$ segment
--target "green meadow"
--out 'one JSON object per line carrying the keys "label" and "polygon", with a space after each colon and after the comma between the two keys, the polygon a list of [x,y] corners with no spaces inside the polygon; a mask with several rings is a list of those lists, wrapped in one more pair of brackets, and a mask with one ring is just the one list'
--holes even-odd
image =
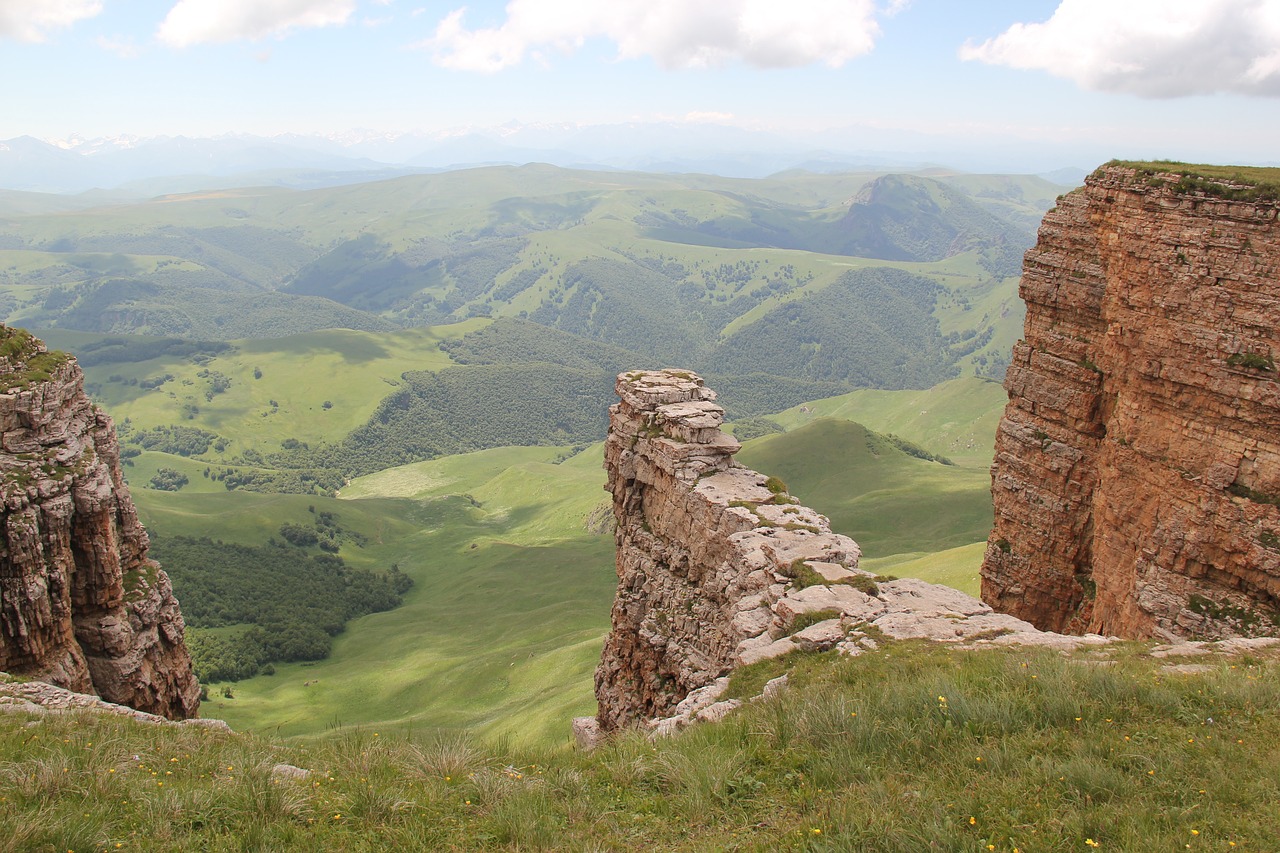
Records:
{"label": "green meadow", "polygon": [[[92,394],[119,422],[127,419],[135,429],[189,423],[232,440],[228,456],[246,449],[276,450],[287,437],[306,442],[335,441],[367,422],[381,400],[401,385],[401,373],[411,370],[439,370],[452,362],[439,348],[440,341],[460,337],[488,321],[478,320],[446,326],[376,334],[344,329],[332,329],[279,338],[233,341],[227,350],[197,364],[184,356],[162,356],[136,362],[112,362],[85,367]],[[83,343],[103,340],[103,335],[52,330],[38,333],[50,346],[75,351]],[[208,397],[211,386],[208,374],[219,373],[231,380],[228,389]],[[129,383],[168,375],[173,378],[150,390]],[[198,410],[189,418],[191,405]]]}
{"label": "green meadow", "polygon": [[[344,542],[340,555],[355,568],[384,569],[394,562],[416,582],[398,609],[357,619],[338,637],[330,658],[312,663],[276,664],[275,673],[235,683],[233,699],[224,698],[215,684],[205,713],[226,719],[236,728],[299,735],[352,726],[471,730],[536,742],[563,740],[567,718],[592,712],[591,678],[605,631],[614,584],[612,536],[587,531],[588,519],[604,498],[598,453],[570,455],[572,448],[506,448],[410,466],[354,481],[343,499],[296,495],[169,493],[134,489],[141,516],[154,535],[206,536],[247,544],[263,544],[285,523],[307,524],[313,510],[334,513],[340,525],[364,536],[363,547]],[[379,481],[411,497],[376,497]]]}
{"label": "green meadow", "polygon": [[887,391],[875,389],[861,389],[847,394],[806,403],[768,417],[789,431],[822,418],[831,418],[858,422],[875,431],[899,436],[966,467],[988,467],[992,459],[996,429],[1008,397],[1000,383],[987,379],[968,377],[945,382],[931,388],[917,391]]}
{"label": "green meadow", "polygon": [[[274,673],[234,683],[232,699],[222,695],[223,683],[210,686],[206,714],[227,719],[236,729],[311,737],[329,730],[376,726],[389,730],[462,730],[544,744],[564,741],[568,718],[592,712],[592,675],[608,620],[614,585],[613,548],[600,445],[500,447],[397,466],[348,481],[336,495],[235,492],[205,474],[247,449],[276,450],[285,436],[305,442],[337,442],[394,391],[403,371],[453,365],[438,344],[489,322],[481,318],[464,325],[381,335],[346,330],[231,343],[226,349],[194,359],[178,355],[88,365],[87,382],[115,417],[135,430],[183,422],[230,439],[228,448],[193,457],[144,450],[124,468],[143,520],[154,537],[198,536],[255,547],[279,539],[281,525],[312,525],[317,513],[329,513],[353,536],[342,540],[339,554],[352,568],[384,571],[393,564],[416,582],[397,609],[357,618],[336,638],[329,658],[315,662],[274,664]],[[768,417],[789,431],[747,442],[740,461],[785,480],[794,494],[831,517],[834,528],[860,541],[867,565],[882,573],[911,574],[972,591],[991,519],[987,467],[972,462],[987,446],[1004,396],[998,385],[973,377],[950,381],[930,391],[861,391],[808,403]],[[860,424],[859,419],[962,463],[950,466],[919,459]],[[149,487],[160,468],[181,472],[189,481],[176,493]],[[229,388],[205,400],[202,370],[230,377]],[[50,335],[52,344],[75,348],[103,337],[66,332]],[[167,374],[174,378],[147,392],[127,381]],[[200,409],[189,421],[180,417],[186,402]]]}

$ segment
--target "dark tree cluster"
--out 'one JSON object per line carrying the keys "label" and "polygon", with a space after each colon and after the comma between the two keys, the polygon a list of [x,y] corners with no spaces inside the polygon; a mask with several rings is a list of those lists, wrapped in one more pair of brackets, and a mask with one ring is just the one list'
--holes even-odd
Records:
{"label": "dark tree cluster", "polygon": [[189,482],[188,478],[184,473],[168,467],[160,467],[149,482],[150,488],[167,491],[178,491]]}
{"label": "dark tree cluster", "polygon": [[131,433],[128,438],[129,442],[138,445],[147,450],[168,453],[186,457],[199,456],[207,452],[212,444],[219,438],[216,434],[199,428],[177,425],[167,425]]}
{"label": "dark tree cluster", "polygon": [[[253,675],[268,662],[318,660],[328,655],[333,638],[352,618],[396,607],[413,582],[394,565],[384,574],[349,568],[341,558],[327,554],[310,556],[288,547],[254,547],[188,537],[155,537],[151,554],[161,561],[170,576],[189,628],[188,643],[201,681],[235,680]],[[211,633],[203,629],[226,629],[236,627],[244,630]]]}

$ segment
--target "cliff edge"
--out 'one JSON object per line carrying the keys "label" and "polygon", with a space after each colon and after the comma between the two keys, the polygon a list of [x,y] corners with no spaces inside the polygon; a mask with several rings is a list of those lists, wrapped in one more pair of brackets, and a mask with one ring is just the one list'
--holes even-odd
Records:
{"label": "cliff edge", "polygon": [[117,438],[110,418],[95,408],[83,391],[83,374],[71,356],[50,351],[24,330],[0,326],[0,589],[0,671],[27,676],[81,693],[95,693],[107,701],[173,719],[193,717],[199,708],[199,688],[184,641],[184,624],[167,575],[147,555],[149,543],[121,474]]}
{"label": "cliff edge", "polygon": [[1249,177],[1278,170],[1256,170],[1242,179],[1221,168],[1112,164],[1100,169],[1045,216],[1036,245],[1025,257],[1020,293],[1027,305],[1024,339],[1015,346],[1005,385],[1010,399],[999,428],[992,477],[996,518],[982,569],[982,597],[996,608],[1048,630],[1165,638],[1250,636],[1280,633],[1280,395],[1275,358],[1280,349],[1280,192]]}
{"label": "cliff edge", "polygon": [[733,461],[740,443],[720,430],[724,412],[700,377],[685,370],[627,372],[618,377],[604,454],[616,525],[618,587],[612,611],[612,624],[595,677],[598,716],[574,721],[580,743],[591,745],[599,734],[638,724],[663,734],[697,719],[717,719],[740,702],[724,698],[734,668],[798,650],[829,650],[857,656],[887,639],[923,638],[953,642],[1025,643],[1065,647],[1104,641],[1102,637],[1072,638],[1040,632],[1026,621],[994,612],[987,604],[955,590],[917,580],[879,577],[858,568],[860,549],[852,539],[831,531],[828,520],[787,493],[784,484]]}

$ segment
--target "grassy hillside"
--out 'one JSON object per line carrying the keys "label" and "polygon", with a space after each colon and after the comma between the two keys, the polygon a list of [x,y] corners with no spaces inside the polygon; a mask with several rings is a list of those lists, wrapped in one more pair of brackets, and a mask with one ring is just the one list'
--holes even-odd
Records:
{"label": "grassy hillside", "polygon": [[[370,724],[462,729],[547,743],[569,715],[591,710],[591,679],[614,582],[597,449],[616,371],[676,362],[703,371],[735,418],[820,399],[806,410],[777,417],[792,432],[755,442],[743,461],[777,476],[862,543],[870,559],[968,546],[985,538],[991,520],[985,470],[925,462],[846,420],[805,423],[816,410],[857,421],[845,405],[882,410],[884,424],[938,453],[979,450],[983,428],[973,375],[999,370],[1001,349],[1017,333],[1012,280],[992,261],[1043,200],[1000,179],[892,179],[858,196],[879,175],[797,176],[752,182],[693,176],[631,175],[529,167],[412,177],[312,191],[240,190],[197,193],[120,207],[12,215],[0,227],[0,312],[61,326],[46,337],[81,356],[91,392],[118,421],[132,465],[126,470],[146,522],[158,540],[200,536],[257,547],[328,512],[350,533],[339,552],[350,567],[381,572],[394,563],[416,582],[401,607],[351,622],[324,662],[282,665],[211,701],[237,725],[295,735]],[[940,391],[947,414],[918,420],[907,413],[935,409],[921,397],[829,399],[859,386],[912,387],[959,375],[970,377]],[[889,251],[813,240],[850,225],[854,197]],[[970,556],[954,553],[918,571],[965,574]],[[917,233],[895,211],[932,206],[929,230]],[[130,328],[174,333],[166,339],[114,335]]]}
{"label": "grassy hillside", "polygon": [[781,478],[801,501],[828,516],[834,529],[857,540],[868,558],[907,552],[932,552],[985,540],[993,523],[988,472],[940,464],[913,457],[883,437],[854,422],[822,419],[792,432],[760,438],[747,444],[737,457],[744,465]]}
{"label": "grassy hillside", "polygon": [[1023,224],[1001,218],[1002,209],[985,207],[972,200],[962,186],[915,176],[888,175],[877,179],[864,188],[844,216],[834,226],[830,236],[833,253],[897,260],[935,261],[947,258],[962,250],[978,250],[984,268],[996,279],[1020,274],[1021,254],[1028,235]]}
{"label": "grassy hillside", "polygon": [[416,582],[397,610],[359,618],[337,637],[330,658],[312,663],[276,664],[274,674],[238,682],[229,700],[213,685],[208,713],[228,719],[237,728],[291,735],[316,734],[334,727],[406,724],[422,729],[468,729],[487,736],[510,735],[521,741],[543,743],[560,739],[564,719],[593,710],[591,680],[608,620],[614,585],[613,542],[599,522],[603,477],[597,449],[575,455],[572,448],[509,448],[453,457],[361,478],[347,487],[343,500],[297,495],[170,493],[133,489],[143,522],[158,540],[176,536],[208,537],[248,545],[263,545],[284,523],[309,525],[317,512],[331,513],[364,544],[344,540],[339,554],[351,567],[381,570],[394,563]]}
{"label": "grassy hillside", "polygon": [[934,552],[908,552],[879,557],[863,558],[859,567],[878,574],[917,578],[933,583],[952,587],[975,597],[980,597],[981,578],[980,569],[986,550],[986,540]]}
{"label": "grassy hillside", "polygon": [[[358,478],[343,489],[341,499],[185,489],[176,494],[137,487],[161,460],[180,467],[175,457],[145,453],[128,470],[142,517],[155,537],[205,536],[248,545],[263,545],[284,523],[310,525],[314,511],[331,513],[364,544],[343,540],[340,554],[353,568],[383,571],[393,562],[416,582],[398,609],[357,619],[336,639],[330,659],[308,664],[277,664],[276,673],[237,683],[234,700],[221,697],[215,684],[209,708],[241,728],[292,735],[313,734],[331,726],[411,724],[427,728],[463,728],[543,743],[559,738],[565,718],[592,710],[591,680],[616,581],[598,444],[591,447],[507,447],[416,463]],[[741,453],[744,463],[782,477],[803,500],[831,516],[836,529],[856,537],[870,558],[901,552],[931,552],[984,539],[991,523],[986,473],[912,458],[891,443],[850,422],[823,420],[789,433],[753,442]],[[956,561],[947,556],[918,565],[917,574],[946,582],[942,568]],[[197,472],[186,469],[194,484],[207,484]]]}
{"label": "grassy hillside", "polygon": [[[208,191],[102,208],[16,213],[0,224],[0,317],[21,325],[115,333],[138,332],[218,340],[288,335],[331,327],[371,330],[457,322],[474,316],[523,317],[640,353],[706,369],[700,360],[756,344],[733,342],[738,333],[822,293],[852,270],[889,266],[928,279],[938,288],[927,301],[940,327],[921,332],[975,342],[960,352],[928,352],[931,370],[991,370],[1016,321],[1006,309],[1012,293],[1006,261],[1031,243],[1034,220],[1053,202],[1027,181],[1003,176],[790,175],[764,181],[631,173],[603,173],[528,166],[479,169],[304,191],[273,188]],[[837,378],[855,385],[868,381],[867,365]],[[746,372],[742,362],[725,367],[723,355],[714,360],[720,373]],[[903,318],[885,317],[888,327],[903,327]],[[808,343],[830,346],[838,342],[827,336]],[[857,307],[840,298],[845,314]]]}
{"label": "grassy hillside", "polygon": [[964,465],[984,468],[991,463],[997,426],[1008,397],[999,383],[972,377],[947,381],[925,391],[887,391],[865,389],[834,397],[809,402],[769,416],[770,420],[789,430],[826,418],[856,421],[875,431],[897,435]]}
{"label": "grassy hillside", "polygon": [[[477,318],[463,323],[376,335],[349,330],[331,330],[279,338],[210,343],[53,330],[42,333],[51,345],[77,353],[86,372],[88,391],[115,416],[127,443],[196,460],[195,474],[210,466],[212,479],[196,484],[186,460],[176,466],[190,477],[187,488],[213,490],[254,475],[261,481],[250,487],[289,491],[333,491],[344,477],[450,453],[515,444],[585,444],[602,438],[616,372],[663,363],[660,359],[525,320]],[[745,329],[737,338],[754,345],[744,349],[732,342],[720,348],[718,371],[705,374],[733,417],[753,415],[847,389],[854,373],[882,385],[926,383],[941,362],[928,357],[965,344],[939,337],[923,303],[914,313],[879,309],[909,301],[909,293],[894,290],[899,279],[929,292],[929,282],[890,270],[852,274],[848,283],[797,306],[791,314],[812,321],[811,343],[794,344],[809,332],[773,315]],[[204,431],[206,440],[182,446],[145,439],[148,434],[174,427]],[[975,404],[962,398],[966,387],[988,390],[977,382],[945,391],[941,409],[957,408],[965,419]],[[319,472],[315,488],[297,484],[296,472]],[[844,418],[841,401],[811,405]],[[850,344],[844,311],[863,331]],[[789,412],[774,419],[787,425],[803,422],[805,415]],[[901,350],[903,363],[892,369],[882,360]],[[943,451],[977,452],[949,441]],[[150,459],[146,482],[156,466],[176,463]],[[880,429],[898,429],[891,418]],[[861,391],[847,401],[867,398]]]}
{"label": "grassy hillside", "polygon": [[[368,422],[381,401],[402,386],[401,375],[406,371],[444,368],[452,362],[439,348],[440,341],[459,337],[487,322],[480,320],[448,326],[377,334],[337,329],[279,338],[234,341],[222,352],[164,354],[132,361],[146,339],[93,335],[56,330],[39,332],[49,345],[79,354],[105,340],[132,343],[115,351],[91,349],[89,358],[81,357],[91,394],[120,422],[128,420],[135,429],[186,423],[214,432],[232,442],[226,452],[209,458],[229,457],[248,449],[275,451],[286,438],[307,442],[336,441]],[[227,387],[208,396],[217,374],[229,380]],[[150,390],[143,383],[165,377],[171,377]]]}
{"label": "grassy hillside", "polygon": [[[302,743],[194,728],[149,726],[100,717],[0,715],[0,831],[14,850],[513,850],[839,850],[882,851],[1275,850],[1280,792],[1280,668],[1273,649],[1238,658],[1194,658],[1202,672],[1181,674],[1132,643],[1071,656],[1023,650],[958,651],[946,646],[893,643],[856,659],[793,656],[789,690],[711,723],[659,741],[626,735],[596,752],[487,746],[406,727],[369,726]],[[313,771],[300,782],[271,775],[281,762]]]}
{"label": "grassy hillside", "polygon": [[[169,424],[206,432],[206,449],[186,457],[163,445],[135,456],[126,471],[145,522],[158,542],[187,535],[258,547],[281,537],[281,524],[310,526],[318,513],[332,513],[352,536],[341,541],[340,555],[353,569],[385,572],[393,563],[416,582],[399,609],[352,621],[323,662],[276,664],[276,674],[239,682],[229,700],[213,685],[211,705],[240,727],[315,735],[327,727],[402,722],[424,727],[473,728],[488,735],[511,731],[537,743],[557,738],[566,715],[591,711],[591,676],[607,621],[614,580],[603,479],[594,433],[567,447],[552,443],[559,419],[535,398],[518,405],[519,393],[538,390],[600,418],[611,399],[612,372],[633,363],[633,353],[516,319],[493,322],[479,318],[463,324],[376,336],[341,330],[270,339],[213,344],[55,332],[49,342],[81,352],[91,388],[127,430],[125,447]],[[793,431],[749,446],[743,461],[788,480],[793,490],[861,542],[869,557],[930,552],[984,540],[990,521],[985,468],[947,467],[913,458],[848,421],[805,424],[819,413],[845,419],[879,412],[882,423],[938,452],[981,431],[979,398],[995,387],[970,378],[938,387],[935,407],[924,392],[859,392],[772,416]],[[536,430],[524,439],[547,446],[499,447],[377,471],[341,487],[341,501],[315,494],[282,495],[227,491],[221,473],[260,470],[355,440],[366,453],[381,445],[369,425],[389,430],[399,423],[415,435],[465,435],[485,425],[488,409]],[[711,378],[726,405],[761,407],[797,399],[819,384],[762,376]],[[453,375],[475,377],[473,391],[451,398],[414,397],[403,411],[390,399]],[[573,370],[599,372],[600,383],[584,397],[548,394],[547,376]],[[931,578],[969,583],[972,558],[946,556],[909,570]],[[153,490],[167,471],[188,478],[179,493]],[[509,394],[493,374],[527,377]],[[422,426],[447,414],[433,432]]]}

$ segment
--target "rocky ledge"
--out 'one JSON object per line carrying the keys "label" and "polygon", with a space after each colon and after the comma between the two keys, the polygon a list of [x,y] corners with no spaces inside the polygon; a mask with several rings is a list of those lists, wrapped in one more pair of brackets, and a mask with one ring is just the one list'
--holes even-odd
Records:
{"label": "rocky ledge", "polygon": [[851,538],[831,531],[828,520],[787,493],[783,484],[733,461],[740,443],[721,430],[723,411],[700,377],[685,370],[622,373],[615,386],[621,401],[611,408],[605,462],[616,522],[618,588],[612,612],[612,625],[596,675],[597,717],[574,721],[580,741],[589,743],[600,733],[637,725],[667,732],[694,719],[716,719],[736,704],[721,700],[734,668],[801,649],[830,650],[857,655],[886,639],[925,638],[950,642],[1019,642],[1068,648],[1105,639],[1045,633],[956,590],[911,579],[886,579],[857,568],[861,550]]}
{"label": "rocky ledge", "polygon": [[0,672],[0,713],[23,714],[41,716],[52,714],[83,712],[123,717],[146,723],[189,725],[230,732],[230,727],[225,721],[214,719],[185,719],[174,721],[162,716],[141,711],[119,704],[107,702],[96,696],[72,691],[41,681],[29,681]]}

